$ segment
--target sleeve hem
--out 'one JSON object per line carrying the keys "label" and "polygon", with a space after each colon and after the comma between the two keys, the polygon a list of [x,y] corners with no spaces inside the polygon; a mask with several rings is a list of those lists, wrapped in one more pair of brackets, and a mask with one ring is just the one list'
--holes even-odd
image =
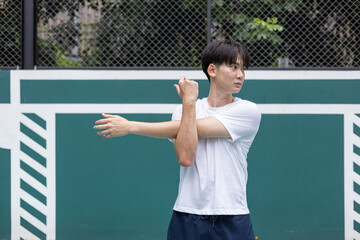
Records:
{"label": "sleeve hem", "polygon": [[225,128],[229,134],[230,135],[230,139],[226,139],[231,142],[235,142],[237,139],[235,135],[230,129],[231,129],[223,118],[218,115],[214,115],[213,117],[215,117]]}

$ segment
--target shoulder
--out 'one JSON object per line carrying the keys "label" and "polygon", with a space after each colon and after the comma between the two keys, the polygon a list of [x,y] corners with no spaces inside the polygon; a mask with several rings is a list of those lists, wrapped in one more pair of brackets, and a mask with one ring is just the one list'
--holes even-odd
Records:
{"label": "shoulder", "polygon": [[230,109],[233,111],[241,113],[245,113],[252,114],[261,115],[261,112],[259,108],[255,103],[250,101],[237,98],[234,102]]}

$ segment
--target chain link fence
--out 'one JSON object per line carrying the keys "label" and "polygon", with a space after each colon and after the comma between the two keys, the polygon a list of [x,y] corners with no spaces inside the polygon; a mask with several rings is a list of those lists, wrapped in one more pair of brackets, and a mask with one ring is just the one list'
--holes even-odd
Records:
{"label": "chain link fence", "polygon": [[17,1],[12,1],[0,0],[0,67],[15,67],[21,65],[21,6],[22,8],[21,2]]}
{"label": "chain link fence", "polygon": [[[209,40],[235,39],[244,42],[248,47],[251,58],[251,66],[268,68],[272,67],[291,68],[308,67],[312,68],[335,67],[344,67],[349,68],[360,67],[360,0],[233,0],[102,0],[37,0],[37,37],[36,66],[41,67],[191,67],[199,67],[201,63],[201,53]],[[19,65],[21,56],[19,15],[21,11],[19,0],[0,0],[6,6],[0,10],[1,57],[0,66],[8,66]],[[211,1],[211,8],[207,3]]]}
{"label": "chain link fence", "polygon": [[38,40],[39,46],[38,66],[46,66],[105,67],[196,67],[200,65],[201,50],[206,46],[206,9],[200,5],[188,6],[181,0],[156,0],[96,1],[49,1],[40,1],[39,10]]}

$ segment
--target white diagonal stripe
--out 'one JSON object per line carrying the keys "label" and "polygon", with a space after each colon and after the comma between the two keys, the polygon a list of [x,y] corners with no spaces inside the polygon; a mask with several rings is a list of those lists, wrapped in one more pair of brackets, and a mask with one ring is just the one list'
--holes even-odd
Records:
{"label": "white diagonal stripe", "polygon": [[30,223],[35,227],[41,231],[46,234],[47,230],[46,224],[45,226],[40,220],[39,220],[31,214],[29,213],[25,210],[21,208],[20,209],[20,216]]}
{"label": "white diagonal stripe", "polygon": [[17,236],[18,234],[19,238],[12,238],[12,240],[19,240],[20,238],[20,237],[26,240],[40,240],[39,238],[34,235],[26,229],[24,227],[20,226],[19,227],[17,230]]}
{"label": "white diagonal stripe", "polygon": [[358,146],[356,147],[360,149],[360,137],[358,137],[358,136],[354,134],[352,141],[353,139],[353,145]]}
{"label": "white diagonal stripe", "polygon": [[47,111],[42,112],[36,111],[35,115],[36,114],[37,115],[46,122],[46,126],[49,125],[47,124],[50,116],[52,116],[52,113],[50,113]]}
{"label": "white diagonal stripe", "polygon": [[360,233],[358,233],[355,229],[354,231],[353,229],[352,234],[348,239],[344,239],[347,240],[359,240],[360,238]]}
{"label": "white diagonal stripe", "polygon": [[20,159],[27,164],[44,176],[46,177],[48,173],[47,170],[48,172],[47,168],[46,168],[35,160],[26,154],[21,151],[20,152]]}
{"label": "white diagonal stripe", "polygon": [[360,166],[360,156],[355,153],[352,152],[351,154],[351,158],[353,162],[354,162],[358,165]]}
{"label": "white diagonal stripe", "polygon": [[25,171],[21,169],[20,172],[20,178],[23,180],[35,189],[45,196],[47,196],[48,189],[41,183],[26,172]]}
{"label": "white diagonal stripe", "polygon": [[49,158],[47,156],[47,150],[45,149],[40,145],[24,134],[22,132],[20,135],[20,141],[27,145],[29,147],[36,152],[45,158]]}
{"label": "white diagonal stripe", "polygon": [[35,132],[43,138],[46,139],[47,133],[45,129],[44,129],[32,120],[27,117],[26,116],[22,114],[20,118],[20,122],[22,123],[29,128]]}
{"label": "white diagonal stripe", "polygon": [[45,205],[41,202],[25,191],[21,189],[20,188],[19,194],[20,198],[27,202],[27,203],[31,205],[39,211],[45,215],[47,215],[43,213],[46,213],[48,210],[46,205]]}
{"label": "white diagonal stripe", "polygon": [[[353,114],[352,120],[355,125],[357,125],[360,129],[360,117],[356,116],[358,115]],[[359,114],[360,116],[360,111]]]}
{"label": "white diagonal stripe", "polygon": [[353,219],[353,220],[357,221],[360,225],[360,215],[355,211],[353,211],[352,213],[353,217],[352,215]]}
{"label": "white diagonal stripe", "polygon": [[[352,195],[352,199],[351,197],[352,201],[358,202],[356,203],[360,204],[360,195],[358,194],[354,191],[351,195]],[[353,207],[352,205],[352,209],[353,211]]]}
{"label": "white diagonal stripe", "polygon": [[[359,176],[356,172],[352,172],[351,174],[352,180],[358,184],[360,187],[360,174]],[[358,202],[359,203],[360,205],[360,202]]]}
{"label": "white diagonal stripe", "polygon": [[360,224],[360,215],[356,212],[354,210],[353,215],[353,220],[357,221],[356,222]]}

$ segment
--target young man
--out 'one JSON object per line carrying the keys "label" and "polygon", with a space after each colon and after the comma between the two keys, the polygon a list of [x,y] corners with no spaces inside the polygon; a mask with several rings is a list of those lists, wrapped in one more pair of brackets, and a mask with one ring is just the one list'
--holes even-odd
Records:
{"label": "young man", "polygon": [[233,96],[241,90],[245,77],[244,68],[248,67],[249,58],[245,45],[234,41],[216,41],[209,44],[203,53],[202,66],[203,70],[210,82],[210,88],[208,97],[198,101],[198,83],[182,76],[175,87],[182,101],[182,105],[175,109],[171,121],[158,123],[131,122],[119,116],[103,114],[105,118],[97,121],[94,128],[102,131],[97,133],[107,138],[132,134],[136,134],[154,137],[173,139],[174,146],[177,158],[180,164],[180,180],[178,194],[168,232],[168,240],[219,240],[251,240],[255,239],[246,198],[247,166],[246,156],[260,125],[261,113],[255,104]]}

